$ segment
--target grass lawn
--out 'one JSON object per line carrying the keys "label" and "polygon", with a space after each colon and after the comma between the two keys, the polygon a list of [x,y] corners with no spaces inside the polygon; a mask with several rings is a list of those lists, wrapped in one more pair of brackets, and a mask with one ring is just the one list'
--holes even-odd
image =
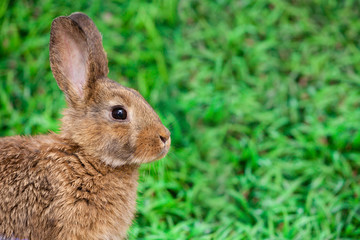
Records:
{"label": "grass lawn", "polygon": [[91,16],[102,33],[104,46],[108,54],[111,78],[125,85],[138,89],[157,111],[172,133],[172,150],[164,160],[141,167],[137,218],[129,233],[129,239],[341,239],[360,239],[360,1],[315,0],[311,1],[219,0],[123,0],[111,1],[65,0],[20,1],[0,0],[0,136],[45,133],[49,130],[57,131],[65,100],[50,71],[48,56],[50,25],[55,17],[81,11]]}

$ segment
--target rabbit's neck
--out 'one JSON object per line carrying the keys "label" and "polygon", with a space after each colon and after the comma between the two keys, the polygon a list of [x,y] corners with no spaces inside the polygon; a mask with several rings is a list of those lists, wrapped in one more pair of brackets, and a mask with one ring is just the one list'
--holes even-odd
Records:
{"label": "rabbit's neck", "polygon": [[48,142],[50,139],[52,146],[57,141],[57,148],[64,152],[66,154],[74,156],[79,162],[81,166],[87,169],[91,169],[99,174],[104,176],[107,174],[111,174],[115,175],[119,174],[121,175],[133,173],[138,171],[139,165],[137,164],[126,164],[119,166],[115,167],[106,163],[104,159],[94,156],[90,154],[83,148],[71,139],[63,135],[50,134],[49,138],[45,138]]}
{"label": "rabbit's neck", "polygon": [[[52,153],[56,153],[56,155],[60,155],[61,159],[63,158],[67,160],[68,164],[74,165],[74,169],[83,172],[87,173],[91,176],[104,177],[109,174],[113,176],[113,177],[120,176],[123,178],[124,176],[137,175],[139,165],[135,164],[125,164],[120,166],[114,167],[110,165],[105,163],[104,160],[96,156],[94,156],[88,153],[80,146],[69,138],[63,135],[59,135],[52,133],[48,135],[40,135],[35,138],[34,145],[34,149],[40,148],[49,150],[50,148]],[[69,158],[71,160],[69,163]]]}
{"label": "rabbit's neck", "polygon": [[123,171],[131,169],[137,170],[139,168],[139,164],[128,164],[126,163],[122,164],[118,164],[124,161],[121,160],[116,158],[116,159],[110,156],[106,156],[99,154],[102,151],[95,151],[92,147],[90,150],[87,148],[82,146],[74,140],[68,132],[61,132],[59,135],[55,134],[50,135],[51,139],[55,139],[62,145],[66,145],[66,148],[71,152],[84,157],[88,161],[92,164],[96,166],[100,171],[104,171],[104,173],[111,172],[116,172]]}

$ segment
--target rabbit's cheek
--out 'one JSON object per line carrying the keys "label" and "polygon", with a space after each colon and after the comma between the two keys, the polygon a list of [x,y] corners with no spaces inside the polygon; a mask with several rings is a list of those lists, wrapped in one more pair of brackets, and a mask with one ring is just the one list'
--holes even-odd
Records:
{"label": "rabbit's cheek", "polygon": [[117,166],[122,165],[128,163],[132,158],[135,148],[127,138],[123,138],[121,137],[115,138],[115,137],[110,140],[108,140],[104,150],[104,159],[108,159],[104,162],[111,163],[108,165]]}
{"label": "rabbit's cheek", "polygon": [[146,131],[143,131],[139,133],[136,140],[136,149],[133,156],[135,162],[138,163],[143,163],[150,162],[152,159],[154,154],[153,143],[152,144],[151,139],[146,133]]}

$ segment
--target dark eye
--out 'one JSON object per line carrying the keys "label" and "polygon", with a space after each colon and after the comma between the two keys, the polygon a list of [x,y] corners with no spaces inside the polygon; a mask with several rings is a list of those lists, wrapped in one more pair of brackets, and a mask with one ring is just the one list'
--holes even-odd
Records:
{"label": "dark eye", "polygon": [[125,120],[127,117],[127,113],[125,109],[121,107],[114,107],[112,111],[112,116],[114,119],[121,120]]}

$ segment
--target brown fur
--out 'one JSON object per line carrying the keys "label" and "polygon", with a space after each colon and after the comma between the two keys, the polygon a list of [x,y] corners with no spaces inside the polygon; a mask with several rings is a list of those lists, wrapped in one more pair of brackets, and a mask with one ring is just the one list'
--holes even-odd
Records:
{"label": "brown fur", "polygon": [[[102,46],[101,36],[91,19],[81,13],[75,13],[67,17],[59,17],[53,21],[50,42],[50,60],[53,73],[60,88],[65,94],[69,108],[65,109],[60,135],[52,134],[33,137],[12,137],[0,138],[0,238],[53,239],[122,239],[126,237],[126,232],[132,222],[135,211],[138,168],[140,164],[156,160],[165,156],[170,146],[170,133],[162,124],[158,116],[140,94],[133,90],[122,86],[106,77],[108,71],[106,54]],[[128,112],[128,119],[119,121],[112,118],[111,113],[114,106],[122,106]]]}

